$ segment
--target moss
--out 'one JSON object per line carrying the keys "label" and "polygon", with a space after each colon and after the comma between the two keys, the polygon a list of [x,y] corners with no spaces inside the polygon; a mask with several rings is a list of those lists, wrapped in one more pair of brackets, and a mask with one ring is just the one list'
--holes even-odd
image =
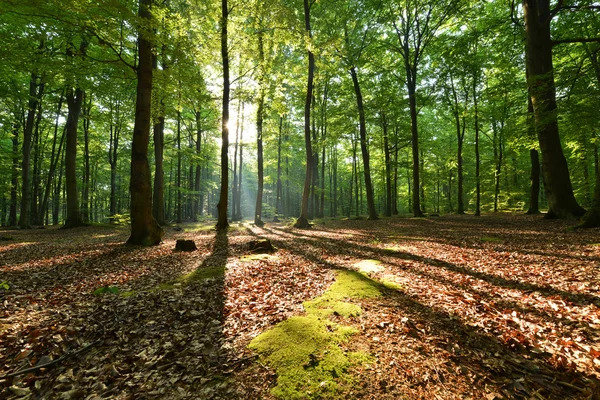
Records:
{"label": "moss", "polygon": [[334,314],[344,317],[359,316],[362,311],[359,306],[342,300],[377,297],[382,295],[381,285],[354,271],[340,271],[337,275],[337,280],[322,296],[304,303],[306,315],[293,317],[279,324],[254,339],[249,346],[260,354],[263,358],[277,373],[277,386],[273,388],[272,393],[275,397],[286,399],[329,398],[343,397],[343,387],[353,387],[356,378],[350,374],[350,368],[373,361],[367,353],[345,351],[339,346],[348,341],[351,336],[357,332],[355,328],[333,322],[327,317]]}
{"label": "moss", "polygon": [[169,282],[162,283],[152,290],[172,290],[194,282],[200,282],[209,279],[220,278],[224,277],[225,271],[225,267],[219,266],[199,268],[192,272],[178,277],[176,280]]}
{"label": "moss", "polygon": [[403,288],[403,286],[395,282],[391,281],[384,280],[382,283],[385,287],[391,290],[402,290]]}
{"label": "moss", "polygon": [[214,278],[220,278],[224,276],[225,271],[225,267],[221,266],[215,266],[213,267],[199,268],[192,272],[188,274],[182,276],[177,279],[178,282],[185,283],[196,282]]}
{"label": "moss", "polygon": [[129,290],[131,291],[127,291],[120,293],[120,296],[126,298],[134,296],[136,293],[136,291],[134,290]]}
{"label": "moss", "polygon": [[496,237],[492,237],[484,236],[479,239],[483,242],[502,242],[502,239]]}

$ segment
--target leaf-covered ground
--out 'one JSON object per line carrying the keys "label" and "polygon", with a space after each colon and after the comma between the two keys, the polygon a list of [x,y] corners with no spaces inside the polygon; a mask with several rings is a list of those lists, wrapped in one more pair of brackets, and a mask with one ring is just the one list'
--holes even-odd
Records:
{"label": "leaf-covered ground", "polygon": [[[422,219],[392,218],[375,221],[353,220],[321,220],[310,230],[297,230],[283,224],[268,224],[262,228],[247,224],[234,225],[227,233],[218,233],[200,225],[184,225],[185,231],[167,227],[163,245],[147,249],[123,244],[129,234],[126,228],[92,227],[63,230],[0,231],[0,398],[127,399],[247,399],[272,398],[271,390],[277,383],[277,372],[247,347],[252,339],[291,317],[304,315],[303,303],[322,295],[334,283],[337,270],[356,270],[390,288],[384,296],[351,300],[362,308],[362,316],[330,317],[357,331],[343,346],[343,351],[368,353],[370,362],[351,368],[354,385],[343,387],[339,397],[363,399],[531,399],[600,398],[600,231],[568,232],[569,223],[519,215],[490,215],[482,217],[450,216]],[[278,249],[271,255],[253,255],[246,244],[258,238],[269,238]],[[174,252],[176,239],[194,239],[199,249],[190,253]]]}

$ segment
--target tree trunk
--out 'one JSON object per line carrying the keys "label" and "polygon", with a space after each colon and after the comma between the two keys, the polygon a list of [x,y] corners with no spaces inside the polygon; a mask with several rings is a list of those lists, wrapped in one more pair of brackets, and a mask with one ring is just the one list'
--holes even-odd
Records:
{"label": "tree trunk", "polygon": [[228,126],[229,118],[230,87],[229,68],[228,39],[228,14],[229,12],[227,0],[221,0],[221,7],[222,16],[221,23],[221,48],[223,67],[223,92],[222,115],[222,137],[221,160],[221,189],[219,201],[217,205],[218,217],[216,228],[220,230],[227,229],[228,225],[228,181],[228,158],[229,136]]}
{"label": "tree trunk", "polygon": [[352,67],[350,71],[352,78],[355,91],[359,115],[359,121],[360,143],[363,162],[363,168],[367,201],[368,215],[369,213],[368,220],[374,220],[378,219],[377,212],[375,208],[375,203],[370,171],[370,163],[368,147],[366,135],[366,122],[362,95],[358,79],[356,68]]}
{"label": "tree trunk", "polygon": [[[116,182],[117,172],[118,150],[120,132],[122,128],[120,116],[120,104],[117,99],[116,105],[111,104],[111,111],[110,116],[111,120],[110,125],[110,132],[108,158],[110,167],[110,197],[109,210],[110,220],[114,221],[113,217],[117,212],[117,201],[116,194],[117,186]],[[116,121],[113,120],[113,109],[116,114]]]}
{"label": "tree trunk", "polygon": [[281,161],[281,155],[283,127],[283,116],[280,116],[279,131],[278,137],[277,160],[277,174],[276,195],[275,214],[273,219],[274,223],[279,221],[279,216],[281,212],[282,188],[281,176],[282,172]]}
{"label": "tree trunk", "polygon": [[195,194],[194,215],[196,221],[198,216],[202,214],[200,198],[201,184],[201,174],[202,170],[201,165],[202,135],[201,112],[197,111],[195,116],[196,118],[196,166],[194,188]]}
{"label": "tree trunk", "polygon": [[90,131],[90,116],[92,104],[92,95],[88,96],[90,101],[86,102],[87,95],[84,92],[83,105],[83,113],[84,121],[83,119],[84,135],[84,174],[82,196],[82,219],[84,223],[90,223],[90,180],[91,176],[90,169],[89,135]]}
{"label": "tree trunk", "polygon": [[551,218],[562,218],[574,216],[583,216],[585,211],[577,202],[574,196],[567,163],[560,141],[553,70],[552,51],[552,43],[550,31],[550,24],[552,19],[549,0],[523,0],[527,48],[526,62],[529,75],[528,84],[534,110],[536,128],[542,157],[542,169],[544,177],[544,185],[549,206],[549,210],[546,217]]}
{"label": "tree trunk", "polygon": [[12,146],[13,153],[12,154],[12,167],[11,186],[10,197],[11,199],[10,204],[9,217],[8,226],[17,226],[17,194],[18,188],[19,166],[19,124],[15,122],[13,125]]}
{"label": "tree trunk", "polygon": [[58,139],[58,133],[60,114],[62,108],[63,98],[61,93],[58,104],[56,114],[54,130],[54,135],[52,147],[52,151],[45,189],[39,211],[40,216],[44,216],[47,212],[50,193],[55,172],[62,153],[62,149],[65,136],[65,129],[62,133],[59,144],[58,151],[56,151],[56,146]]}
{"label": "tree trunk", "polygon": [[181,141],[181,113],[178,109],[177,113],[177,130],[176,134],[177,156],[177,177],[176,182],[177,186],[176,209],[176,221],[178,224],[182,223],[182,164]]}
{"label": "tree trunk", "polygon": [[[148,38],[150,31],[141,24],[138,28],[138,56],[136,109],[132,145],[130,189],[131,199],[131,234],[127,243],[147,246],[158,245],[161,241],[164,232],[152,215],[152,198],[151,175],[148,159],[148,150],[150,133],[152,84],[153,77],[152,60],[152,45]],[[149,24],[152,17],[150,11],[152,0],[140,0],[139,13],[141,20]]]}
{"label": "tree trunk", "polygon": [[77,187],[77,165],[76,161],[77,151],[77,133],[78,123],[83,101],[84,91],[80,88],[68,88],[66,94],[68,109],[68,115],[66,125],[66,144],[65,167],[67,205],[67,217],[63,228],[71,228],[84,225],[81,217],[78,192]]}
{"label": "tree trunk", "polygon": [[[310,187],[312,180],[313,158],[312,156],[311,129],[310,125],[311,121],[311,105],[313,94],[313,86],[315,63],[314,55],[309,47],[308,54],[308,71],[307,88],[304,111],[304,130],[306,153],[306,172],[303,192],[301,206],[301,213],[294,226],[301,229],[310,227],[308,220],[308,207],[310,191]],[[304,19],[306,32],[310,38],[312,37],[310,19],[310,0],[304,0]]]}
{"label": "tree trunk", "polygon": [[481,192],[480,169],[481,164],[480,155],[480,140],[479,142],[480,134],[479,120],[478,97],[477,88],[480,74],[479,67],[476,65],[473,80],[473,97],[474,117],[475,139],[475,162],[476,198],[475,216],[481,216]]}
{"label": "tree trunk", "polygon": [[262,29],[259,29],[258,34],[259,74],[258,84],[259,88],[259,95],[257,109],[257,119],[256,123],[257,133],[257,193],[254,217],[254,223],[258,226],[262,226],[265,224],[262,220],[262,205],[264,182],[263,142],[263,122],[264,114],[265,92],[265,83],[266,73],[263,38],[263,33]]}
{"label": "tree trunk", "polygon": [[[29,90],[28,111],[24,131],[24,135],[22,149],[22,158],[21,171],[22,175],[21,190],[22,188],[19,222],[18,224],[21,229],[26,229],[30,228],[30,205],[31,201],[30,166],[31,146],[35,115],[38,103],[42,94],[41,90],[38,92],[38,77],[35,73],[32,73],[30,81]],[[40,48],[44,45],[40,43]]]}
{"label": "tree trunk", "polygon": [[[152,205],[152,212],[153,216],[159,225],[163,225],[166,223],[164,190],[164,140],[165,118],[165,106],[162,95],[158,102],[158,116],[156,122],[153,126],[154,160],[154,166],[155,170],[154,179]],[[158,57],[153,54],[153,70],[158,70]],[[163,61],[162,65],[163,71],[167,69],[164,53],[164,46],[162,50]],[[115,153],[115,164],[116,162],[116,151]]]}
{"label": "tree trunk", "polygon": [[389,141],[388,134],[388,122],[385,113],[382,113],[381,121],[382,125],[383,135],[383,146],[385,161],[385,173],[386,193],[385,212],[385,216],[390,217],[392,214],[392,188],[391,165],[391,161]]}
{"label": "tree trunk", "polygon": [[422,217],[424,215],[421,209],[420,196],[420,175],[419,170],[420,166],[419,159],[419,143],[416,95],[416,67],[411,68],[408,59],[408,52],[406,52],[407,56],[405,56],[405,67],[407,74],[406,84],[409,96],[409,105],[411,121],[412,159],[413,157],[412,174],[413,180],[412,187],[412,203],[413,215],[416,217]]}

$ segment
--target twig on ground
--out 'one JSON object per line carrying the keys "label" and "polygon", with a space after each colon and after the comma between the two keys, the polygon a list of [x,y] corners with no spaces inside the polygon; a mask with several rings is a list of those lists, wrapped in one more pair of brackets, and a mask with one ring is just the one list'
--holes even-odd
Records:
{"label": "twig on ground", "polygon": [[90,343],[75,351],[65,354],[57,359],[47,363],[18,371],[1,376],[0,380],[2,380],[14,377],[36,371],[41,369],[48,368],[61,362],[71,357],[81,353],[85,351],[99,343],[102,339],[98,339]]}

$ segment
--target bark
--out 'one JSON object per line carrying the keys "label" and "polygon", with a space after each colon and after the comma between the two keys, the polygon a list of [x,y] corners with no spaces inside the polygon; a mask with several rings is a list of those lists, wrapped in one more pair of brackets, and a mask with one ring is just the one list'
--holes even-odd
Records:
{"label": "bark", "polygon": [[38,76],[33,72],[30,80],[29,91],[28,110],[24,130],[24,134],[22,148],[22,155],[21,172],[22,176],[21,183],[21,198],[19,222],[18,224],[21,229],[26,229],[30,228],[30,205],[31,201],[30,166],[31,146],[35,115],[38,103],[42,94],[40,89],[38,93]]}
{"label": "bark", "polygon": [[83,119],[84,133],[84,174],[82,196],[82,219],[84,223],[90,223],[90,180],[91,176],[90,169],[89,135],[90,127],[90,115],[92,104],[92,98],[90,94],[89,101],[86,105],[87,94],[86,96],[84,92],[83,109],[83,113],[84,121]]}
{"label": "bark", "polygon": [[583,216],[585,211],[577,202],[574,195],[566,159],[561,145],[558,124],[556,98],[552,54],[552,43],[550,31],[550,25],[552,18],[549,0],[523,0],[527,48],[526,64],[529,73],[528,84],[534,110],[536,129],[540,146],[545,189],[549,207],[546,217],[551,218],[563,218],[575,216]]}
{"label": "bark", "polygon": [[383,146],[384,146],[385,168],[386,197],[385,208],[385,215],[389,217],[392,215],[392,188],[391,165],[391,161],[389,141],[388,134],[388,120],[384,112],[382,115],[382,121],[383,137],[384,141]]}
{"label": "bark", "polygon": [[8,226],[17,226],[17,208],[18,204],[17,195],[18,188],[19,166],[19,124],[15,122],[13,126],[12,143],[12,166],[10,199],[10,204]]}
{"label": "bark", "polygon": [[229,12],[227,0],[221,0],[221,7],[222,16],[221,21],[221,48],[223,67],[223,91],[222,114],[222,137],[221,160],[221,188],[219,201],[217,205],[218,217],[216,228],[220,230],[227,229],[228,225],[227,211],[228,205],[228,158],[229,134],[228,128],[229,116],[230,89],[229,66],[228,41],[228,14]]}
{"label": "bark", "polygon": [[[530,155],[531,166],[530,179],[530,189],[529,208],[526,214],[539,214],[539,203],[540,181],[540,167],[539,154],[536,148],[530,148]],[[528,97],[528,136],[534,140],[536,135],[535,131],[533,107],[530,95]]]}
{"label": "bark", "polygon": [[282,172],[281,161],[281,157],[283,122],[283,117],[280,117],[278,137],[277,158],[277,174],[276,195],[275,214],[273,219],[274,223],[279,221],[278,217],[281,211],[282,186],[281,177]]}
{"label": "bark", "polygon": [[[304,132],[306,152],[306,170],[304,186],[302,197],[300,216],[295,223],[294,226],[301,229],[310,227],[308,220],[308,208],[313,165],[311,134],[311,105],[313,94],[313,86],[315,63],[314,55],[310,49],[308,51],[308,71],[307,88],[304,111]],[[309,37],[312,37],[310,19],[310,4],[309,0],[303,0],[305,29]]]}
{"label": "bark", "polygon": [[368,217],[369,220],[374,220],[378,219],[377,213],[375,206],[374,196],[370,170],[370,163],[367,139],[366,136],[366,123],[363,100],[359,82],[358,79],[356,68],[352,67],[350,71],[352,78],[355,91],[357,104],[359,113],[359,122],[360,144],[363,161],[363,169],[365,184],[366,195],[367,199]]}
{"label": "bark", "polygon": [[45,189],[39,212],[41,216],[45,215],[48,208],[49,197],[56,168],[61,157],[65,134],[64,129],[59,142],[58,152],[56,151],[56,147],[58,139],[59,120],[63,102],[63,97],[61,93],[58,104],[56,114],[54,130],[54,135],[50,162],[50,166],[48,171]]}
{"label": "bark", "polygon": [[[159,106],[158,116],[153,126],[153,135],[155,166],[152,205],[152,212],[153,216],[159,225],[163,225],[166,221],[165,210],[164,185],[164,140],[165,118],[165,105],[162,95],[158,102]],[[158,58],[153,55],[153,70],[158,70]],[[164,61],[164,46],[163,48],[163,61],[162,66],[163,70],[167,70],[167,65]],[[115,154],[115,164],[116,162],[116,152]]]}
{"label": "bark", "polygon": [[177,186],[176,209],[176,223],[182,223],[182,164],[181,141],[181,113],[178,109],[177,114],[177,129],[176,134],[177,156],[177,175],[176,182]]}
{"label": "bark", "polygon": [[[38,206],[41,202],[39,198],[41,190],[40,190],[42,153],[43,151],[41,143],[42,141],[40,130],[40,125],[42,118],[42,100],[38,102],[34,133],[32,141],[33,145],[32,150],[34,154],[32,177],[31,216],[31,220],[34,225],[43,225],[43,221],[39,213]],[[43,91],[43,88],[39,89]]]}
{"label": "bark", "polygon": [[[138,45],[137,90],[134,127],[132,145],[130,189],[131,199],[131,234],[127,243],[147,246],[158,245],[161,241],[164,232],[152,215],[152,198],[151,175],[148,159],[148,150],[150,133],[152,84],[153,77],[152,58],[152,45],[147,35],[150,33],[141,26],[138,29]],[[142,20],[150,22],[151,18],[150,7],[153,0],[140,0],[139,14]]]}
{"label": "bark", "polygon": [[[72,86],[67,88],[66,96],[68,109],[68,113],[66,125],[66,144],[65,167],[67,205],[67,216],[63,228],[72,228],[84,225],[80,210],[79,197],[77,187],[77,146],[78,124],[84,97],[84,90],[79,86],[74,89]],[[80,53],[85,54],[87,44],[84,40],[79,49]],[[67,50],[67,56],[73,57],[72,50]]]}
{"label": "bark", "polygon": [[409,95],[409,103],[411,122],[412,157],[413,158],[412,175],[413,188],[412,193],[412,203],[413,215],[416,217],[421,217],[424,215],[421,209],[420,197],[419,195],[420,191],[419,154],[418,119],[417,116],[416,89],[416,84],[415,80],[416,74],[416,68],[411,68],[409,64],[406,64],[406,70],[410,77],[406,83]]}
{"label": "bark", "polygon": [[238,101],[237,113],[236,128],[234,149],[233,172],[232,200],[232,221],[238,221],[236,213],[238,200],[238,163],[237,165],[238,155],[239,141],[240,121],[241,101],[242,100]]}
{"label": "bark", "polygon": [[[116,195],[117,183],[116,185],[117,172],[118,150],[120,133],[122,128],[120,117],[120,104],[117,100],[116,104],[111,104],[111,114],[109,146],[108,157],[110,168],[110,199],[109,210],[110,220],[114,221],[113,217],[117,212],[117,202]],[[116,117],[116,121],[113,120],[113,106]]]}
{"label": "bark", "polygon": [[[596,178],[594,196],[592,207],[588,211],[583,217],[579,226],[581,228],[587,228],[600,227],[600,173],[598,173],[598,150],[597,145],[594,146],[595,164],[595,176]],[[598,53],[600,50],[596,50],[595,52],[590,52],[589,55],[596,74],[598,84],[600,84],[600,64],[598,61]]]}
{"label": "bark", "polygon": [[479,117],[478,100],[477,89],[480,73],[478,67],[476,67],[473,79],[473,97],[474,117],[475,139],[475,162],[476,198],[475,216],[481,216],[481,193],[480,170],[481,162],[479,142],[480,136]]}
{"label": "bark", "polygon": [[202,135],[201,112],[197,111],[195,115],[196,119],[196,154],[197,158],[196,165],[195,177],[194,186],[195,196],[194,215],[197,221],[197,216],[201,215],[202,213],[200,198],[201,184],[201,175],[202,169],[200,160],[202,148]]}
{"label": "bark", "polygon": [[263,38],[263,33],[262,29],[259,29],[258,34],[258,40],[259,66],[260,72],[258,84],[259,86],[259,94],[257,110],[257,119],[256,123],[257,133],[257,193],[254,217],[254,223],[258,226],[262,226],[265,224],[262,220],[262,206],[264,182],[263,142],[263,121],[264,115],[265,91],[265,62]]}

